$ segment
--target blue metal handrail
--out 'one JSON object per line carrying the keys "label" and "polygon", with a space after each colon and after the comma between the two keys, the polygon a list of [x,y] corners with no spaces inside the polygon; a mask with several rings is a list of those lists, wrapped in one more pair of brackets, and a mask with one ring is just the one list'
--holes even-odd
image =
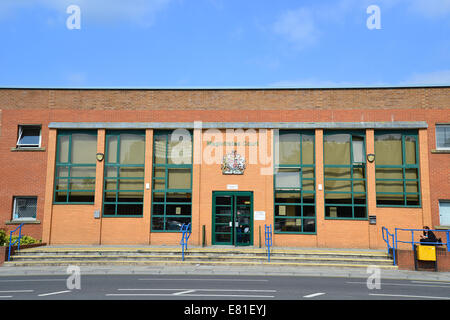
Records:
{"label": "blue metal handrail", "polygon": [[[423,242],[418,241],[414,241],[414,232],[422,232],[426,230],[428,231],[437,232],[445,232],[446,234],[446,242],[426,242],[427,245],[446,245],[447,247],[447,251],[450,252],[450,230],[427,229],[411,229],[399,228],[395,228],[394,234],[395,242],[395,248],[399,247],[398,246],[398,243],[410,243],[412,247],[413,251],[414,249],[414,245],[418,243],[419,244],[423,244]],[[411,241],[402,241],[398,240],[397,233],[399,231],[404,231],[411,232]]]}
{"label": "blue metal handrail", "polygon": [[191,234],[191,223],[187,224],[183,224],[180,229],[180,230],[182,233],[182,238],[180,243],[182,247],[182,261],[184,261],[184,253],[187,248],[187,243],[189,238]]}
{"label": "blue metal handrail", "polygon": [[[389,253],[392,248],[393,264],[396,265],[396,261],[395,242],[394,235],[389,232],[387,228],[383,227],[382,228],[382,235],[383,239],[386,243],[387,244],[388,252]],[[392,244],[391,246],[390,237],[392,240]]]}
{"label": "blue metal handrail", "polygon": [[[22,222],[17,228],[11,231],[10,232],[9,248],[8,253],[8,261],[10,261],[11,249],[11,247],[17,243],[18,243],[17,251],[18,250],[19,252],[20,248],[20,241],[22,237],[22,232],[21,232],[23,224]],[[18,230],[19,228],[19,235],[18,239],[16,239],[13,243],[12,240],[12,236],[14,232]]]}
{"label": "blue metal handrail", "polygon": [[267,248],[268,252],[268,262],[270,262],[270,249],[272,245],[272,225],[265,225],[265,244]]}
{"label": "blue metal handrail", "polygon": [[[414,241],[414,232],[423,232],[427,229],[415,229],[397,228],[394,229],[394,234],[390,233],[386,227],[382,227],[382,236],[387,245],[388,251],[392,248],[392,252],[394,261],[394,265],[397,265],[396,256],[396,252],[398,249],[398,243],[404,243],[411,244],[413,251],[415,244],[423,244],[423,242],[418,241]],[[426,242],[427,245],[447,245],[447,251],[450,252],[450,230],[448,230],[428,229],[426,230],[436,232],[446,232],[446,242]],[[399,240],[398,237],[398,232],[401,231],[411,232],[411,240],[407,241]],[[390,240],[390,239],[392,239],[392,245]]]}

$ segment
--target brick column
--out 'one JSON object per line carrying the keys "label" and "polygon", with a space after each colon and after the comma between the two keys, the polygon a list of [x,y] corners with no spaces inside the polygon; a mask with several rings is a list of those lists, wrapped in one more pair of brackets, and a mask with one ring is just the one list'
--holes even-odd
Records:
{"label": "brick column", "polygon": [[53,202],[54,180],[56,155],[57,133],[57,129],[50,129],[49,132],[47,148],[48,148],[47,155],[47,168],[45,190],[44,216],[43,221],[43,227],[42,242],[49,244],[51,243],[51,233],[53,206]]}
{"label": "brick column", "polygon": [[100,220],[98,224],[98,243],[101,244],[102,225],[103,193],[104,169],[106,157],[105,152],[105,129],[99,129],[97,132],[97,153],[101,153],[105,155],[103,161],[96,161],[96,175],[95,190],[95,194],[94,211],[99,211],[100,216]]}

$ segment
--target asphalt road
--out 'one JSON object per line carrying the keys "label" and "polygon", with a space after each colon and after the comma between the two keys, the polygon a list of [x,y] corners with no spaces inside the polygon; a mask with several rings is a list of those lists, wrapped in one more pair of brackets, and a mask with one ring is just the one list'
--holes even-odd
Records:
{"label": "asphalt road", "polygon": [[325,277],[263,276],[165,275],[83,275],[79,276],[75,273],[71,275],[9,276],[0,276],[0,301],[23,300],[166,300],[174,301],[179,300],[191,301],[208,300],[236,302],[238,300],[242,302],[263,300],[267,301],[278,300],[302,301],[311,300],[427,300],[431,301],[450,300],[450,281],[423,281],[384,279],[370,279],[368,288],[368,278]]}

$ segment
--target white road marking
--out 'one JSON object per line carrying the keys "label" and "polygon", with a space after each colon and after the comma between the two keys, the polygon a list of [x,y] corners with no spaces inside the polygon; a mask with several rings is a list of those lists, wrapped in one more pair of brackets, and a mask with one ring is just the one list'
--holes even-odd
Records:
{"label": "white road marking", "polygon": [[12,296],[0,296],[0,298],[12,298]]}
{"label": "white road marking", "polygon": [[227,294],[191,294],[198,291],[211,292],[233,292],[266,293],[270,293],[277,292],[277,290],[270,290],[248,289],[210,289],[212,288],[204,289],[199,289],[197,288],[193,289],[165,288],[134,288],[136,289],[128,288],[116,289],[119,291],[136,291],[140,292],[145,291],[177,291],[169,294],[159,293],[118,293],[106,294],[106,296],[171,296],[202,297],[232,297],[255,298],[275,298],[271,295],[261,295]]}
{"label": "white road marking", "polygon": [[226,289],[218,288],[220,289],[215,289],[207,288],[209,289],[193,288],[186,288],[182,289],[176,288],[141,288],[133,289],[129,288],[125,288],[123,289],[116,289],[119,291],[186,291],[190,290],[201,291],[208,291],[213,292],[217,291],[220,292],[224,291],[233,292],[277,292],[277,290],[270,290],[250,289]]}
{"label": "white road marking", "polygon": [[438,284],[438,285],[440,284],[450,286],[450,282],[446,282],[432,281],[410,281],[413,283],[418,283],[433,284]]}
{"label": "white road marking", "polygon": [[[427,284],[420,284],[402,283],[385,283],[381,282],[381,285],[384,286],[403,286],[428,287],[432,287],[439,288],[437,287],[445,288],[449,288],[450,286],[435,285]],[[346,283],[353,284],[368,284],[365,282],[348,282]]]}
{"label": "white road marking", "polygon": [[65,293],[71,292],[70,290],[66,290],[64,291],[54,292],[42,294],[37,295],[41,297],[44,296],[55,295]]}
{"label": "white road marking", "polygon": [[382,296],[399,297],[411,298],[428,299],[437,299],[450,300],[450,297],[443,297],[425,296],[405,295],[393,294],[370,294],[368,295],[377,296]]}
{"label": "white road marking", "polygon": [[[274,296],[262,295],[225,295],[205,294],[189,294],[184,296],[189,297],[234,297],[255,298],[274,298]],[[106,294],[106,296],[170,296],[174,297],[174,294],[153,294],[145,293],[141,294],[135,293],[132,293],[128,294]]]}
{"label": "white road marking", "polygon": [[5,291],[0,291],[0,293],[21,293],[30,292],[34,292],[34,290],[7,290]]}
{"label": "white road marking", "polygon": [[309,294],[311,295],[302,296],[305,298],[311,298],[323,295],[326,293],[315,293],[313,294]]}
{"label": "white road marking", "polygon": [[139,279],[137,280],[144,281],[231,281],[229,282],[233,281],[244,282],[242,281],[249,282],[266,282],[270,280],[266,279],[179,279],[165,278],[167,279],[161,278],[142,278],[144,279]]}
{"label": "white road marking", "polygon": [[51,281],[65,281],[68,279],[9,279],[7,280],[0,280],[0,282],[33,282],[46,281],[44,282]]}
{"label": "white road marking", "polygon": [[176,292],[178,293],[173,293],[173,295],[181,295],[194,292],[197,290],[185,290],[187,291]]}

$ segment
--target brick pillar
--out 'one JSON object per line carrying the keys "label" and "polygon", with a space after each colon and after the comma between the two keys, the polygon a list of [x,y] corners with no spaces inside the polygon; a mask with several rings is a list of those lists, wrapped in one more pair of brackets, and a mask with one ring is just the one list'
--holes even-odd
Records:
{"label": "brick pillar", "polygon": [[56,154],[57,133],[57,129],[50,129],[49,132],[47,148],[48,148],[47,155],[47,168],[45,190],[44,216],[43,221],[43,227],[42,242],[49,244],[51,244],[51,234],[53,202],[54,181]]}
{"label": "brick pillar", "polygon": [[99,129],[97,132],[97,153],[101,153],[104,154],[104,158],[103,161],[96,161],[96,173],[95,194],[94,211],[99,211],[100,215],[100,220],[98,224],[98,243],[101,244],[102,225],[103,201],[103,193],[104,169],[106,157],[105,158],[105,129]]}
{"label": "brick pillar", "polygon": [[418,133],[419,153],[419,159],[420,181],[421,194],[422,210],[422,223],[424,226],[428,226],[432,229],[431,207],[430,192],[429,162],[428,157],[428,144],[427,129],[420,129]]}

